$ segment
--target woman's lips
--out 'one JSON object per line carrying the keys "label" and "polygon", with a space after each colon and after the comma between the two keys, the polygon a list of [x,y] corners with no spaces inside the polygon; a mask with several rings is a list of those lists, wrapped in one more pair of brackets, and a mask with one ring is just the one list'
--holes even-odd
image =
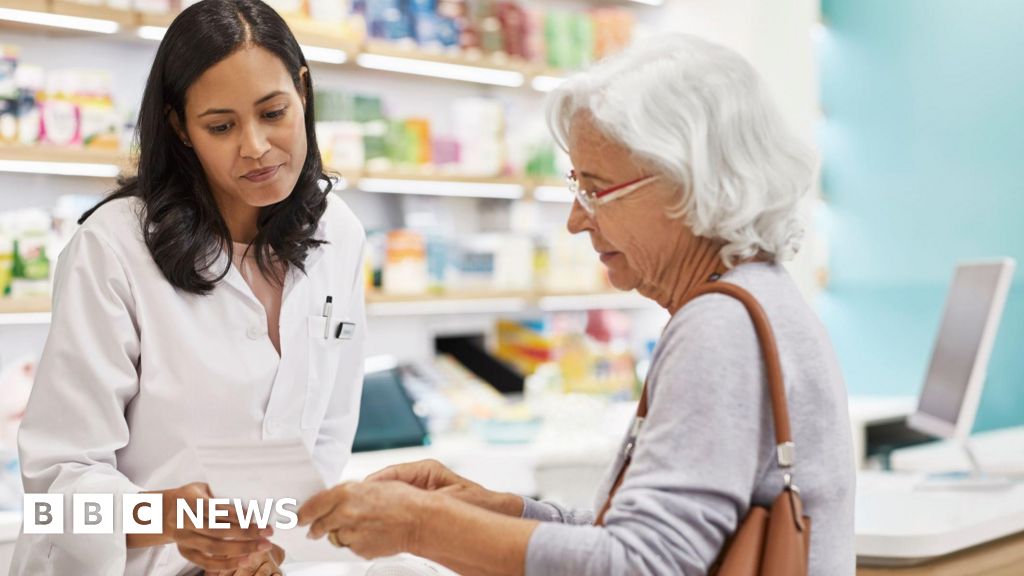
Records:
{"label": "woman's lips", "polygon": [[604,252],[600,254],[600,259],[603,263],[607,263],[614,258],[620,254],[620,252]]}
{"label": "woman's lips", "polygon": [[264,182],[274,177],[282,165],[275,166],[259,170],[251,171],[242,177],[253,182]]}

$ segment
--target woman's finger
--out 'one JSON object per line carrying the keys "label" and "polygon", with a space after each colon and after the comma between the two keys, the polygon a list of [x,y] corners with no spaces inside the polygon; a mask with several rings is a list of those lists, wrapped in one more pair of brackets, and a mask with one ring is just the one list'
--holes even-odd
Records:
{"label": "woman's finger", "polygon": [[341,534],[355,523],[350,507],[343,504],[334,508],[332,512],[320,518],[310,529],[310,537],[315,538],[320,538],[323,534],[334,533]]}
{"label": "woman's finger", "polygon": [[247,556],[257,553],[267,552],[272,549],[272,544],[265,540],[226,540],[218,538],[214,538],[198,532],[188,532],[178,538],[179,545],[196,550],[210,556],[233,557]]}
{"label": "woman's finger", "polygon": [[421,478],[430,461],[425,460],[409,463],[405,463],[389,466],[374,473],[366,477],[365,481],[400,481],[409,483],[413,483]]}
{"label": "woman's finger", "polygon": [[304,526],[309,525],[332,511],[344,497],[344,483],[328,490],[323,491],[315,495],[305,502],[302,507],[298,510],[298,526]]}
{"label": "woman's finger", "polygon": [[339,505],[333,509],[331,513],[320,518],[311,527],[309,533],[310,538],[317,539],[328,533],[333,532],[345,527],[350,523],[347,510],[344,505]]}
{"label": "woman's finger", "polygon": [[400,464],[398,465],[389,466],[371,474],[366,477],[364,481],[385,481],[394,480],[403,481],[405,477],[404,474],[405,468],[409,465],[405,464]]}
{"label": "woman's finger", "polygon": [[441,474],[446,468],[436,460],[429,459],[410,463],[406,463],[390,466],[372,474],[366,478],[366,481],[398,481],[426,488],[431,484],[433,478]]}
{"label": "woman's finger", "polygon": [[276,573],[279,574],[277,566],[271,561],[267,560],[256,564],[241,567],[229,575],[232,576],[271,576]]}
{"label": "woman's finger", "polygon": [[208,572],[214,572],[219,571],[232,573],[239,568],[248,557],[220,558],[214,557],[204,554],[198,550],[179,546],[179,552],[184,558]]}

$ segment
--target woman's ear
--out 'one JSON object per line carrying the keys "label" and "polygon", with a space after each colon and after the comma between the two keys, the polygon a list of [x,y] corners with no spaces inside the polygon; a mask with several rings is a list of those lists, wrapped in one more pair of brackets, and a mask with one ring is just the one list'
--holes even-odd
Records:
{"label": "woman's ear", "polygon": [[176,134],[185,146],[191,148],[192,145],[190,140],[180,121],[178,114],[168,106],[166,109],[166,116]]}
{"label": "woman's ear", "polygon": [[307,92],[309,84],[309,69],[304,65],[299,71],[300,81],[300,92],[299,94],[304,110],[307,103]]}

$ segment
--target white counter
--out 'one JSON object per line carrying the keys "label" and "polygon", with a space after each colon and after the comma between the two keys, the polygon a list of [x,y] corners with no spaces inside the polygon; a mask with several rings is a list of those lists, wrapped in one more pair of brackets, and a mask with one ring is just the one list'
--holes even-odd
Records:
{"label": "white counter", "polygon": [[904,473],[863,472],[858,477],[856,508],[856,549],[859,563],[865,565],[907,565],[950,554],[1007,536],[1024,532],[1024,484],[1017,484],[1008,490],[989,491],[917,490],[925,475]]}

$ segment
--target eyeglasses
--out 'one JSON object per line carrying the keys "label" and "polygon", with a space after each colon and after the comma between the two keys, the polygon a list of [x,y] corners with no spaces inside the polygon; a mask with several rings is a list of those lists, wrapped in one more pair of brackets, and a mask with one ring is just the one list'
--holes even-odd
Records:
{"label": "eyeglasses", "polygon": [[566,175],[567,186],[573,194],[576,200],[589,214],[593,215],[597,207],[621,198],[660,178],[658,175],[654,175],[643,177],[597,192],[583,190],[580,186],[578,177],[575,170],[570,170]]}

